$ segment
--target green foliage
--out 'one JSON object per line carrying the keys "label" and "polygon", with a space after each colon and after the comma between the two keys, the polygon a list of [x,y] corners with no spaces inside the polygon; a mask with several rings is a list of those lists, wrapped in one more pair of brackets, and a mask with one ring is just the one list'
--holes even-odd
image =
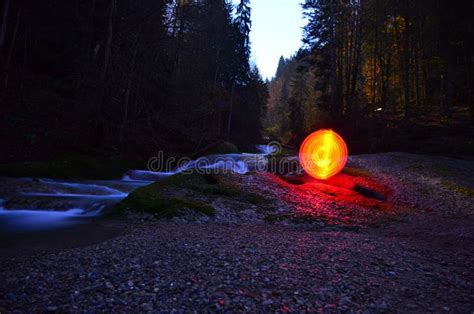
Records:
{"label": "green foliage", "polygon": [[235,100],[235,110],[232,117],[231,139],[232,139],[241,146],[257,143],[261,140],[262,119],[263,119],[266,108],[266,104],[268,99],[268,91],[265,82],[263,81],[257,68],[255,66],[250,72],[248,82],[242,87],[238,89],[239,95]]}
{"label": "green foliage", "polygon": [[207,185],[196,186],[188,187],[192,190],[197,191],[203,194],[219,196],[224,196],[232,199],[241,201],[249,203],[256,205],[261,205],[265,203],[265,200],[260,196],[256,194],[241,191],[229,185],[220,185],[216,186],[207,184]]}
{"label": "green foliage", "polygon": [[214,208],[200,200],[196,200],[191,197],[182,197],[180,191],[185,190],[198,193],[204,196],[217,196],[226,197],[258,205],[263,204],[264,200],[259,196],[255,194],[241,191],[228,182],[224,181],[222,176],[201,174],[194,172],[190,173],[183,173],[175,175],[164,180],[138,189],[133,192],[116,207],[120,211],[128,210],[151,213],[159,217],[166,217],[168,218],[182,215],[184,208],[189,209],[212,217],[215,213]]}
{"label": "green foliage", "polygon": [[441,182],[441,186],[445,189],[451,192],[461,194],[468,197],[474,197],[474,189],[446,180],[442,180]]}
{"label": "green foliage", "polygon": [[240,71],[238,71],[238,76],[235,78],[243,82],[247,81],[250,73],[249,63],[249,59],[251,51],[250,44],[250,34],[252,22],[251,17],[251,13],[250,0],[240,0],[240,2],[236,8],[236,13],[234,23],[236,30],[236,48],[237,57],[239,61],[240,65]]}
{"label": "green foliage", "polygon": [[224,154],[239,153],[240,151],[236,145],[230,142],[226,141],[222,143],[211,149],[210,151],[206,152],[207,155],[216,154]]}
{"label": "green foliage", "polygon": [[214,208],[206,204],[185,198],[164,196],[161,191],[158,190],[154,183],[149,186],[140,188],[131,193],[127,198],[117,205],[117,209],[120,211],[129,210],[150,213],[160,218],[165,217],[170,218],[182,215],[182,209],[190,209],[208,216],[214,216],[215,212]]}
{"label": "green foliage", "polygon": [[[415,1],[398,1],[378,0],[356,1],[308,0],[302,2],[303,11],[307,19],[303,39],[304,45],[296,55],[289,59],[280,58],[276,75],[269,84],[270,97],[265,122],[266,134],[297,145],[306,135],[320,128],[331,128],[362,141],[380,141],[373,150],[385,150],[393,143],[390,149],[415,151],[429,149],[428,145],[415,144],[410,147],[405,147],[412,139],[403,139],[398,143],[398,139],[386,134],[385,130],[408,131],[414,126],[434,122],[447,127],[458,124],[466,126],[474,121],[474,108],[472,100],[472,87],[469,79],[472,75],[472,64],[466,56],[471,52],[469,26],[471,20],[467,3],[442,1],[432,5]],[[439,143],[431,146],[433,152],[469,151],[469,146],[437,145],[444,140],[434,139]]]}
{"label": "green foliage", "polygon": [[[2,92],[2,104],[8,103],[9,114],[0,120],[3,129],[0,135],[13,143],[18,136],[8,131],[7,123],[18,127],[17,120],[22,121],[20,134],[32,134],[25,141],[40,153],[58,150],[99,151],[110,154],[129,153],[147,158],[158,149],[176,152],[191,153],[195,147],[204,147],[225,138],[240,144],[254,144],[260,135],[260,119],[266,103],[265,88],[257,71],[250,68],[250,53],[251,8],[249,0],[243,0],[236,3],[229,1],[172,1],[166,0],[80,1],[74,6],[58,0],[12,2],[6,21],[6,45],[2,51],[8,54],[8,88]],[[22,20],[15,19],[18,12]],[[42,168],[39,173],[48,173]]]}
{"label": "green foliage", "polygon": [[184,208],[191,209],[209,216],[213,216],[215,212],[214,208],[202,202],[196,201],[189,198],[168,195],[171,189],[189,189],[201,186],[206,186],[210,184],[215,184],[215,179],[210,176],[202,175],[195,173],[189,174],[178,174],[168,178],[163,181],[152,184],[138,189],[134,191],[126,198],[117,205],[117,209],[120,211],[128,210],[151,213],[158,217],[165,217],[169,218],[181,215]]}
{"label": "green foliage", "polygon": [[305,62],[299,54],[286,60],[281,58],[275,78],[269,84],[269,90],[270,98],[264,122],[265,130],[265,135],[279,139],[285,143],[294,144],[298,144],[306,134],[314,130],[318,120],[322,117],[316,105],[319,95],[313,90],[315,82],[313,74],[307,71],[303,71],[302,67]]}

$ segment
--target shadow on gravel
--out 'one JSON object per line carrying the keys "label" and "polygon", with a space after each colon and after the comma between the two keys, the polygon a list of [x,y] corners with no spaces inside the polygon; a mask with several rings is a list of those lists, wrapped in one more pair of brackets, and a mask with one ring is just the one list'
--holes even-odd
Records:
{"label": "shadow on gravel", "polygon": [[46,231],[41,231],[14,233],[0,233],[0,259],[7,259],[24,256],[28,256],[40,253],[44,254],[61,250],[94,245],[127,233],[129,230],[126,220],[108,219],[96,219],[83,224],[65,228]]}

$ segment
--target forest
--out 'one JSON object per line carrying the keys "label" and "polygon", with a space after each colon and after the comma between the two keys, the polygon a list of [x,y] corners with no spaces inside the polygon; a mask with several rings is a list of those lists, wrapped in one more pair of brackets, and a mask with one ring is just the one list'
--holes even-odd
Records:
{"label": "forest", "polygon": [[430,146],[434,149],[421,151],[431,153],[472,153],[472,126],[474,122],[474,112],[472,76],[473,67],[472,40],[473,36],[472,1],[412,1],[358,0],[354,1],[308,0],[301,5],[308,22],[304,29],[303,48],[292,58],[281,58],[276,75],[268,85],[270,96],[264,126],[267,133],[286,142],[297,144],[310,132],[321,127],[331,127],[342,131],[352,142],[353,152],[400,150],[412,151],[421,146]]}
{"label": "forest", "polygon": [[358,0],[352,1],[308,0],[302,3],[302,10],[307,20],[300,50],[290,58],[281,58],[274,78],[265,83],[251,60],[251,8],[249,2],[172,0],[144,1],[117,0],[59,1],[5,0],[1,8],[0,55],[0,138],[10,147],[0,155],[1,162],[45,158],[61,151],[72,151],[95,155],[112,155],[144,158],[159,150],[186,153],[198,153],[227,140],[244,149],[264,139],[276,139],[295,148],[309,132],[324,127],[337,129],[347,136],[355,153],[398,149],[410,151],[419,146],[420,141],[434,144],[431,152],[462,153],[471,152],[473,146],[468,129],[474,120],[474,105],[472,99],[472,3],[461,1],[410,1]]}
{"label": "forest", "polygon": [[251,25],[249,1],[243,1],[234,7],[226,1],[147,0],[143,1],[119,0],[61,1],[5,0],[2,5],[2,21],[0,37],[1,65],[0,108],[1,116],[0,137],[10,148],[2,151],[2,161],[41,158],[62,151],[72,151],[95,155],[124,155],[132,158],[147,157],[159,150],[192,153],[224,140],[230,140],[240,145],[257,142],[260,138],[261,120],[266,104],[267,92],[257,68],[249,64],[250,51],[249,34]]}
{"label": "forest", "polygon": [[474,159],[473,46],[474,1],[454,0],[0,0],[0,303],[0,313],[435,313],[474,313]]}

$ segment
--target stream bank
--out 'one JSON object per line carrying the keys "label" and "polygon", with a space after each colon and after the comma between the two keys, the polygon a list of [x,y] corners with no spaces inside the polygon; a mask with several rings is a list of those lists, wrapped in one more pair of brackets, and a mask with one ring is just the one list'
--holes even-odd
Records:
{"label": "stream bank", "polygon": [[[474,304],[474,274],[472,268],[474,247],[473,162],[454,159],[398,153],[352,156],[345,172],[331,181],[323,182],[308,181],[299,175],[296,179],[270,173],[230,174],[220,177],[222,181],[200,190],[193,184],[168,185],[163,193],[167,196],[179,195],[208,204],[216,210],[213,217],[185,210],[178,217],[155,219],[153,215],[131,207],[128,216],[118,220],[108,219],[98,222],[96,231],[107,225],[109,230],[85,242],[61,247],[28,244],[20,255],[10,248],[1,252],[13,252],[10,256],[0,260],[0,280],[4,283],[0,288],[0,310],[69,311],[153,311],[158,309],[168,311],[184,310],[275,311],[346,311],[471,312]],[[366,197],[350,187],[356,182],[385,195],[385,200]],[[227,184],[233,184],[232,192],[239,188],[263,198],[265,203],[234,193],[222,192]],[[86,228],[71,237],[87,237],[94,232]],[[63,230],[45,240],[60,237],[67,241]],[[221,213],[232,213],[227,218]]]}

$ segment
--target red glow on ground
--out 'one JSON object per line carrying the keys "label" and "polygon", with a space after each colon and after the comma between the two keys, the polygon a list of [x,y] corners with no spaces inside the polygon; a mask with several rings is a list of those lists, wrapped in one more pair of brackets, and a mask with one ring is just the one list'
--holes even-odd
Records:
{"label": "red glow on ground", "polygon": [[389,200],[383,201],[366,197],[354,191],[354,186],[357,184],[370,189],[389,198],[392,194],[389,188],[372,177],[364,177],[349,175],[344,173],[340,173],[326,180],[316,180],[308,175],[303,175],[299,184],[292,184],[275,175],[268,174],[268,185],[272,186],[272,190],[275,194],[271,197],[292,208],[291,215],[297,221],[310,218],[316,221],[322,221],[330,225],[363,226],[370,225],[391,217],[398,216],[397,210]]}
{"label": "red glow on ground", "polygon": [[[400,208],[392,203],[392,189],[382,180],[368,172],[363,175],[343,171],[338,174],[326,180],[315,179],[306,173],[285,175],[278,175],[271,173],[264,173],[256,175],[245,175],[232,177],[232,184],[251,189],[258,195],[263,195],[279,208],[277,214],[269,214],[268,220],[277,222],[287,220],[291,222],[302,223],[320,222],[327,226],[335,225],[361,227],[377,224],[405,214],[409,209]],[[357,185],[364,187],[386,197],[385,201],[368,197],[353,189]],[[394,180],[391,184],[398,184]],[[282,269],[287,266],[281,265]]]}
{"label": "red glow on ground", "polygon": [[311,176],[317,179],[325,180],[339,173],[344,167],[347,161],[348,153],[347,147],[343,139],[338,134],[331,130],[319,130],[309,135],[304,141],[300,148],[299,154],[300,162],[304,170]]}

